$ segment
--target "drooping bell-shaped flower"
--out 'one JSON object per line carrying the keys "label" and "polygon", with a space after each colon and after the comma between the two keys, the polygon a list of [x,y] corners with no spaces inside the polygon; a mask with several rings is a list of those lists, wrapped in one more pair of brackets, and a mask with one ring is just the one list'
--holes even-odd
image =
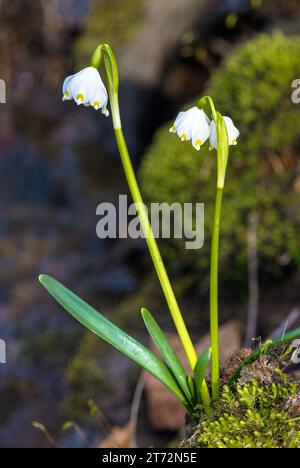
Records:
{"label": "drooping bell-shaped flower", "polygon": [[104,115],[108,117],[109,113],[107,108],[108,98],[108,93],[97,69],[93,67],[88,67],[66,78],[63,84],[63,101],[70,100],[74,100],[79,105],[91,106],[96,110],[101,109]]}
{"label": "drooping bell-shaped flower", "polygon": [[210,121],[204,111],[196,107],[193,107],[187,111],[179,113],[175,121],[174,125],[170,128],[170,132],[177,134],[181,141],[188,141],[192,140],[192,144],[197,151],[199,151],[201,147],[208,139],[210,135]]}
{"label": "drooping bell-shaped flower", "polygon": [[[228,141],[230,146],[238,145],[237,144],[237,140],[240,134],[239,130],[236,128],[231,118],[227,117],[224,117],[224,121],[227,129],[228,135]],[[210,136],[210,143],[211,149],[216,149],[218,148],[218,144],[217,129],[215,121],[211,121]]]}

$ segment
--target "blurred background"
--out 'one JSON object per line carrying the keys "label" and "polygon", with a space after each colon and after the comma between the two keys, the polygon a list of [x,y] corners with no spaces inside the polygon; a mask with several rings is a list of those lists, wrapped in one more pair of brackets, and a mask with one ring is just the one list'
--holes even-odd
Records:
{"label": "blurred background", "polygon": [[[292,82],[300,77],[300,3],[296,0],[40,0],[0,0],[0,76],[7,84],[7,104],[0,104],[0,336],[7,344],[7,365],[0,365],[0,447],[84,447],[88,446],[127,447],[135,441],[140,446],[164,447],[177,441],[185,419],[181,408],[161,387],[133,364],[86,331],[66,314],[36,282],[40,272],[54,276],[133,335],[146,343],[147,338],[139,311],[145,305],[154,313],[176,347],[181,351],[144,242],[129,240],[99,240],[96,236],[96,206],[102,202],[118,202],[118,195],[128,193],[117,151],[110,120],[93,111],[61,102],[61,85],[64,77],[88,65],[91,52],[101,41],[111,44],[119,59],[121,80],[120,98],[125,134],[145,199],[149,201],[205,202],[205,247],[199,251],[187,251],[179,240],[159,242],[186,320],[199,349],[207,345],[209,321],[209,253],[214,195],[215,159],[206,148],[198,155],[188,143],[184,146],[167,132],[169,123],[183,106],[192,104],[199,95],[210,94],[223,114],[231,116],[241,131],[240,144],[231,151],[224,205],[220,263],[222,360],[241,346],[252,346],[251,337],[265,338],[300,325],[300,237],[300,105],[292,102]],[[32,427],[33,420],[45,426]]]}

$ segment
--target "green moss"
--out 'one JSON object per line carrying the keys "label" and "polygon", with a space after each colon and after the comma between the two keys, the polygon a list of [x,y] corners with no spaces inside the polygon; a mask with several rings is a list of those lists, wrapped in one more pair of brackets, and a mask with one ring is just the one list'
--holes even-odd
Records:
{"label": "green moss", "polygon": [[77,58],[78,66],[85,66],[93,51],[97,46],[101,42],[109,43],[114,50],[129,40],[139,28],[143,18],[143,11],[146,0],[108,0],[110,1],[95,2],[90,13],[85,31],[77,42],[75,49],[75,55]]}
{"label": "green moss", "polygon": [[[222,280],[240,288],[245,284],[247,264],[247,249],[246,245],[248,217],[251,212],[256,212],[259,217],[258,242],[258,254],[261,272],[264,278],[277,279],[283,275],[282,263],[284,259],[291,259],[294,265],[299,265],[299,254],[300,201],[299,192],[300,151],[299,138],[300,116],[299,107],[291,103],[291,83],[300,73],[300,40],[296,37],[285,37],[280,32],[271,36],[261,35],[237,49],[221,69],[214,74],[209,87],[202,93],[212,95],[218,109],[225,115],[230,115],[241,131],[239,144],[231,150],[223,207],[221,250],[221,264]],[[205,282],[209,267],[210,240],[215,191],[215,153],[209,153],[207,146],[198,155],[189,143],[182,144],[174,135],[168,134],[168,124],[157,132],[152,145],[145,156],[140,173],[144,193],[148,201],[163,202],[205,202],[205,245],[201,252],[186,251],[183,241],[173,240],[161,242],[164,255],[175,273],[193,275]]]}
{"label": "green moss", "polygon": [[298,448],[300,444],[300,422],[290,409],[284,405],[288,399],[298,394],[299,390],[298,386],[290,382],[283,376],[282,382],[269,385],[261,385],[256,379],[244,385],[238,385],[234,391],[228,387],[224,387],[221,399],[214,408],[210,416],[203,417],[191,438],[182,445],[205,448]]}

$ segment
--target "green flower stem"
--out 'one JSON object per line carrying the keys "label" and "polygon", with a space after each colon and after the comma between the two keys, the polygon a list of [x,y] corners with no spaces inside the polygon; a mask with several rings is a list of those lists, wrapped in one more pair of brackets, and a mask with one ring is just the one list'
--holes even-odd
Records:
{"label": "green flower stem", "polygon": [[217,167],[218,166],[217,190],[214,217],[211,252],[210,281],[210,327],[212,355],[212,396],[215,401],[220,398],[220,375],[219,352],[219,328],[218,305],[218,275],[220,224],[223,192],[228,156],[228,139],[223,118],[216,110],[213,100],[210,96],[205,96],[198,100],[197,106],[201,109],[210,108],[212,118],[215,122],[217,127],[218,143]]}
{"label": "green flower stem", "polygon": [[176,299],[168,276],[161,257],[158,246],[151,227],[146,208],[143,202],[123,133],[122,128],[119,107],[118,93],[119,83],[118,69],[116,60],[112,50],[106,43],[98,46],[93,55],[91,61],[92,66],[99,68],[103,54],[108,84],[108,89],[111,107],[114,130],[123,166],[130,191],[138,213],[141,225],[155,268],[168,305],[176,328],[191,367],[193,371],[197,362],[197,355],[184,321]]}
{"label": "green flower stem", "polygon": [[211,97],[209,96],[205,96],[198,100],[197,107],[200,109],[204,109],[208,105],[211,111],[212,117],[215,122],[217,122],[217,112],[213,101]]}
{"label": "green flower stem", "polygon": [[212,238],[210,279],[210,326],[212,354],[212,396],[215,401],[220,398],[220,375],[219,336],[218,297],[218,274],[220,226],[223,192],[226,174],[228,159],[229,148],[227,131],[224,119],[221,114],[217,112],[213,101],[210,96],[205,96],[199,100],[197,104],[200,109],[210,106],[212,117],[216,124],[217,130],[218,145],[217,152],[217,189]]}
{"label": "green flower stem", "polygon": [[213,399],[217,400],[220,395],[220,376],[219,353],[219,333],[218,329],[219,325],[218,312],[218,268],[219,248],[220,226],[221,211],[222,205],[223,191],[222,187],[217,189],[214,218],[212,238],[211,259],[210,284],[210,321],[211,335],[212,357],[212,393]]}
{"label": "green flower stem", "polygon": [[206,381],[204,378],[202,385],[201,391],[200,392],[201,396],[201,400],[203,404],[204,408],[204,411],[206,415],[210,415],[211,413],[211,407],[210,409],[211,403],[211,398],[208,386],[207,385]]}
{"label": "green flower stem", "polygon": [[132,197],[137,209],[141,224],[152,259],[162,288],[168,304],[176,328],[190,364],[192,371],[197,363],[197,355],[186,327],[165,268],[157,244],[156,240],[153,234],[145,205],[144,205],[138,185],[127,148],[123,133],[121,128],[115,128],[115,134],[123,166]]}

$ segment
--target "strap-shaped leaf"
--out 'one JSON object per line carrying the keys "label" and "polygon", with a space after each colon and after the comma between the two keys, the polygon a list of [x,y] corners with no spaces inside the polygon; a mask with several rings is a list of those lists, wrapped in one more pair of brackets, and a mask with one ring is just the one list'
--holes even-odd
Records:
{"label": "strap-shaped leaf", "polygon": [[216,121],[217,129],[218,145],[217,154],[218,176],[217,184],[218,188],[223,188],[224,186],[226,171],[228,160],[229,152],[229,148],[228,135],[226,125],[223,116],[219,113],[217,113],[217,123]]}
{"label": "strap-shaped leaf", "polygon": [[192,397],[192,398],[194,405],[192,406],[196,406],[199,403],[197,391],[196,384],[194,379],[192,376],[188,376],[187,379],[187,383],[189,387]]}
{"label": "strap-shaped leaf", "polygon": [[174,374],[178,382],[185,394],[190,401],[191,397],[191,393],[189,387],[187,383],[187,375],[179,359],[169,341],[152,315],[147,309],[143,308],[141,311],[142,316],[150,335],[158,349],[161,353],[165,359],[167,364]]}
{"label": "strap-shaped leaf", "polygon": [[165,364],[152,352],[140,343],[124,332],[80,298],[54,279],[46,275],[40,275],[39,281],[57,301],[62,306],[75,318],[82,324],[91,331],[152,374],[160,381],[186,406],[185,398],[172,374]]}
{"label": "strap-shaped leaf", "polygon": [[298,328],[288,332],[282,336],[279,336],[273,340],[274,345],[275,344],[278,344],[282,342],[286,342],[291,341],[300,337],[300,328]]}
{"label": "strap-shaped leaf", "polygon": [[202,386],[203,384],[207,368],[208,365],[211,358],[212,352],[212,347],[208,347],[199,358],[194,371],[194,377],[197,389],[198,399],[200,400]]}

